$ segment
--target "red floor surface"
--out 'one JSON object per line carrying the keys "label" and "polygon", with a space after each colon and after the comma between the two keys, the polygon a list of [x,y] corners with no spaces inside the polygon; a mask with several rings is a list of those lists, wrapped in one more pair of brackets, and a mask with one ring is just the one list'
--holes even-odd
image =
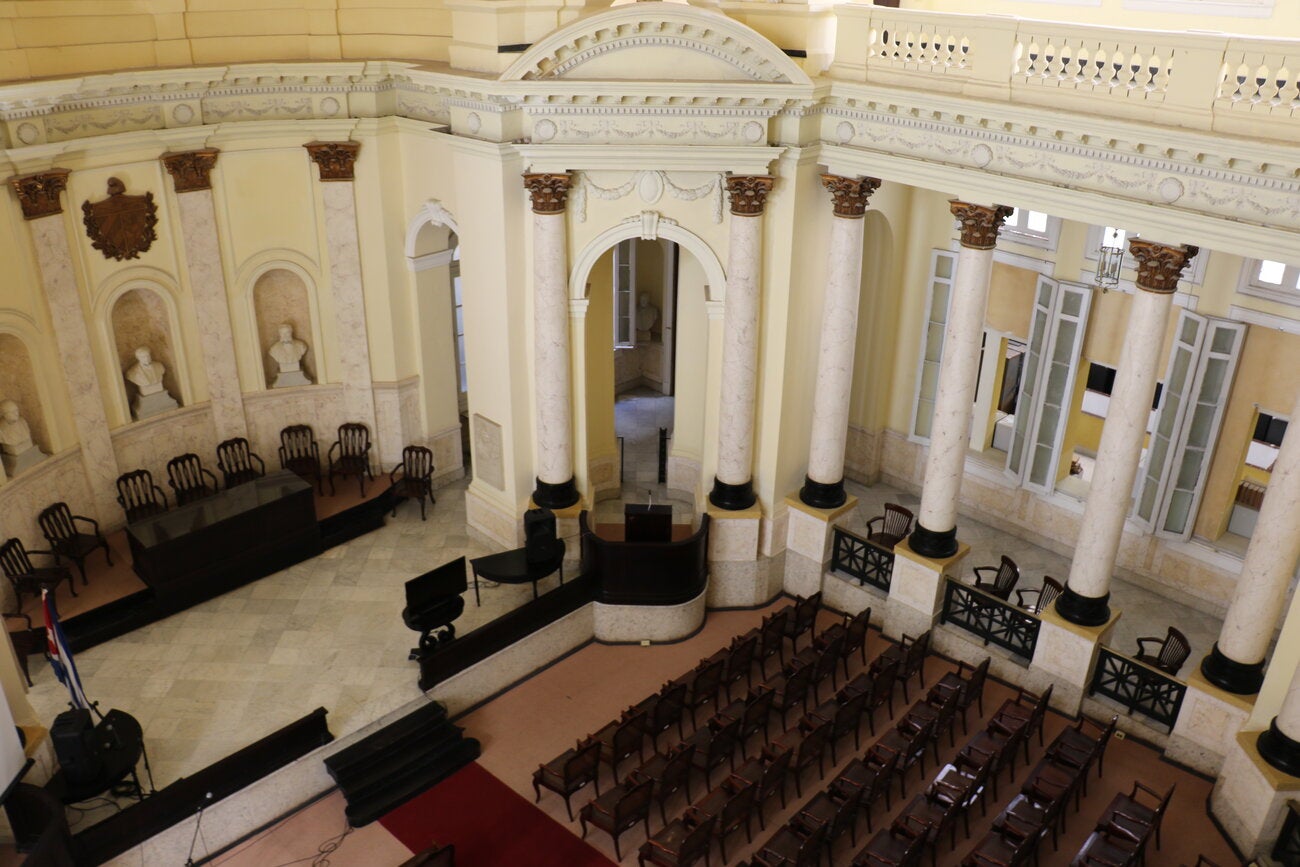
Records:
{"label": "red floor surface", "polygon": [[433,842],[454,844],[457,867],[500,867],[504,865],[527,865],[531,867],[613,867],[613,863],[477,764],[471,763],[438,785],[381,818],[379,823],[415,853],[424,850]]}

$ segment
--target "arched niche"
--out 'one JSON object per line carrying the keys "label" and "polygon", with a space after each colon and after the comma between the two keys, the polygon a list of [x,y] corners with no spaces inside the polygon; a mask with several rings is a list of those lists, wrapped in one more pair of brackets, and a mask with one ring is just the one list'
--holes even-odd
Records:
{"label": "arched niche", "polygon": [[314,383],[320,383],[315,354],[317,350],[313,338],[314,334],[308,285],[303,277],[294,270],[281,267],[271,267],[259,275],[253,284],[252,295],[265,384],[269,388],[274,382],[280,366],[269,355],[269,349],[279,338],[279,326],[284,323],[292,326],[295,338],[307,343],[307,350],[301,361],[303,372]]}
{"label": "arched niche", "polygon": [[13,400],[18,404],[22,418],[26,421],[30,429],[33,442],[47,455],[54,452],[46,420],[45,411],[38,389],[38,383],[31,355],[25,342],[16,334],[0,332],[0,401]]}
{"label": "arched niche", "polygon": [[162,294],[149,288],[138,286],[122,291],[113,302],[109,316],[115,355],[129,399],[132,395],[125,382],[125,372],[136,364],[136,350],[143,347],[148,348],[154,360],[162,363],[166,369],[162,382],[166,392],[183,405],[185,391],[181,390],[178,363],[179,353],[172,326],[172,317],[167,303]]}

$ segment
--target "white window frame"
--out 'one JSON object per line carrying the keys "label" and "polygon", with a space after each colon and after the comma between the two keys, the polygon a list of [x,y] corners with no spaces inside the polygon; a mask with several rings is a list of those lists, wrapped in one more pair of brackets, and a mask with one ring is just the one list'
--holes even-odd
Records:
{"label": "white window frame", "polygon": [[1300,266],[1286,263],[1281,284],[1275,285],[1258,282],[1258,275],[1264,259],[1246,259],[1243,264],[1237,290],[1239,294],[1261,298],[1293,306],[1300,306],[1300,288],[1287,288],[1288,286],[1295,287],[1300,283]]}
{"label": "white window frame", "polygon": [[[613,272],[612,277],[613,299],[613,332],[615,349],[630,349],[636,347],[636,334],[635,323],[637,304],[636,279],[636,239],[628,239],[616,243],[613,252]],[[625,270],[627,278],[625,286],[620,283],[620,270]],[[626,338],[620,338],[620,333],[626,333]]]}
{"label": "white window frame", "polygon": [[[999,239],[1014,243],[1053,251],[1057,248],[1062,220],[1044,212],[1036,212],[1031,209],[1016,208],[1011,216],[1003,224],[999,232]],[[1041,231],[1032,230],[1023,225],[1031,212],[1042,214],[1046,217],[1046,228]]]}
{"label": "white window frame", "polygon": [[1273,11],[1275,0],[1125,0],[1123,6],[1124,10],[1162,12],[1214,16],[1251,17],[1270,17]]}
{"label": "white window frame", "polygon": [[[1138,265],[1129,252],[1127,241],[1139,234],[1120,226],[1116,227],[1125,231],[1124,252],[1121,269],[1121,281],[1116,290],[1132,294],[1136,289],[1134,282]],[[1203,283],[1210,254],[1208,250],[1202,249],[1192,260],[1191,265],[1179,280],[1179,284],[1198,285]],[[1092,225],[1088,231],[1084,251],[1085,260],[1092,263],[1094,274],[1099,257],[1099,249],[1108,226]],[[1175,296],[1184,296],[1188,293],[1178,292]],[[1195,304],[1185,304],[1190,308],[1195,309]]]}
{"label": "white window frame", "polygon": [[468,390],[463,311],[463,288],[460,270],[460,249],[458,245],[452,252],[449,264],[449,277],[452,288],[453,318],[452,316],[454,347],[458,372],[457,378],[459,393],[464,396]]}
{"label": "white window frame", "polygon": [[[937,396],[938,378],[942,369],[942,358],[958,258],[956,253],[935,248],[931,253],[931,262],[926,294],[927,299],[917,362],[912,416],[908,435],[909,441],[929,444],[929,436],[916,433],[921,415],[921,407],[927,351],[930,346],[929,327],[934,312],[936,283],[947,287],[947,294],[941,315],[935,322],[941,326],[935,342],[936,356],[933,362],[936,368],[935,381],[935,394],[928,398],[930,417],[927,429],[932,425],[934,400]],[[941,259],[947,262],[948,277],[938,277],[938,264]]]}

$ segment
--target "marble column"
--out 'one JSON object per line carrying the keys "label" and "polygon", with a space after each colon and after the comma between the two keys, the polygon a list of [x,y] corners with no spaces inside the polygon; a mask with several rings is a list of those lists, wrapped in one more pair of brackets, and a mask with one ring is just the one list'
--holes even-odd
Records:
{"label": "marble column", "polygon": [[709,499],[712,505],[722,510],[739,511],[752,507],[757,502],[752,487],[753,431],[757,381],[760,291],[762,252],[761,248],[762,218],[767,197],[774,183],[774,178],[765,176],[730,176],[726,180],[731,206],[723,346],[717,471]]}
{"label": "marble column", "polygon": [[247,436],[247,427],[238,375],[226,284],[220,255],[210,175],[220,153],[215,147],[193,151],[164,154],[161,159],[166,169],[173,178],[185,250],[187,270],[196,313],[203,326],[200,330],[200,346],[203,354],[214,426],[219,441]]}
{"label": "marble column", "polygon": [[983,206],[952,200],[949,207],[961,226],[961,243],[952,292],[917,524],[908,542],[914,552],[930,559],[945,559],[957,553],[956,522],[957,508],[973,412],[973,397],[977,381],[981,339],[986,312],[994,249],[1000,228],[1013,209],[1006,206]]}
{"label": "marble column", "polygon": [[1130,241],[1130,253],[1138,263],[1137,290],[1133,297],[1119,362],[1066,588],[1056,603],[1056,612],[1066,620],[1082,626],[1099,626],[1110,620],[1109,588],[1126,518],[1130,510],[1133,487],[1140,459],[1158,374],[1161,352],[1179,276],[1199,250],[1193,246],[1167,246],[1136,238]]}
{"label": "marble column", "polygon": [[566,207],[571,178],[567,173],[524,174],[524,184],[530,195],[533,215],[534,337],[535,346],[534,367],[536,400],[537,474],[533,500],[536,505],[553,509],[571,507],[580,500],[573,473],[571,400]]}
{"label": "marble column", "polygon": [[1289,775],[1300,777],[1300,666],[1293,674],[1280,710],[1266,731],[1260,733],[1256,745],[1261,757],[1271,765]]}
{"label": "marble column", "polygon": [[[1300,431],[1294,426],[1288,429],[1274,464],[1256,526],[1247,550],[1232,602],[1225,618],[1217,644],[1201,663],[1201,672],[1209,682],[1230,692],[1245,695],[1257,693],[1262,685],[1265,656],[1272,638],[1278,613],[1283,608],[1290,580],[1300,559],[1300,533],[1296,529],[1296,516],[1300,509]],[[1300,397],[1299,393],[1290,418],[1300,420]]]}
{"label": "marble column", "polygon": [[[304,146],[319,169],[331,287],[336,320],[338,354],[341,361],[344,411],[348,421],[365,423],[378,439],[380,459],[392,458],[393,443],[385,444],[385,438],[390,432],[377,430],[357,225],[354,186],[354,167],[361,143],[350,142],[313,142]],[[401,447],[399,443],[395,449],[400,456]]]}
{"label": "marble column", "polygon": [[66,189],[68,170],[53,169],[46,172],[9,179],[16,192],[25,218],[30,224],[43,291],[48,305],[74,413],[74,421],[86,474],[95,505],[97,519],[109,526],[122,521],[122,513],[116,502],[115,482],[119,472],[105,411],[102,390],[92,351],[85,310],[76,277],[70,244],[59,195]]}
{"label": "marble column", "polygon": [[881,180],[869,177],[856,179],[824,174],[821,182],[832,194],[833,212],[829,242],[827,287],[825,295],[816,382],[813,398],[812,430],[806,481],[798,496],[802,502],[816,508],[833,509],[845,504],[844,465],[861,283],[864,216],[869,197],[880,186]]}

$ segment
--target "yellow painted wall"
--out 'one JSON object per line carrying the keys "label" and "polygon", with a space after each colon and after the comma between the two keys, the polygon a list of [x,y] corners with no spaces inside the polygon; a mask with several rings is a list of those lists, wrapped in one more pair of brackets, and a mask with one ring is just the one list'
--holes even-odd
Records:
{"label": "yellow painted wall", "polygon": [[[586,369],[587,453],[588,461],[618,454],[614,410],[615,386],[613,344],[613,248],[601,256],[592,269],[589,279],[588,309],[585,323]],[[638,271],[640,267],[640,248],[650,245],[638,244]]]}
{"label": "yellow painted wall", "polygon": [[995,262],[991,273],[989,297],[985,323],[987,327],[1028,340],[1038,274],[1030,270],[1003,263]]}

